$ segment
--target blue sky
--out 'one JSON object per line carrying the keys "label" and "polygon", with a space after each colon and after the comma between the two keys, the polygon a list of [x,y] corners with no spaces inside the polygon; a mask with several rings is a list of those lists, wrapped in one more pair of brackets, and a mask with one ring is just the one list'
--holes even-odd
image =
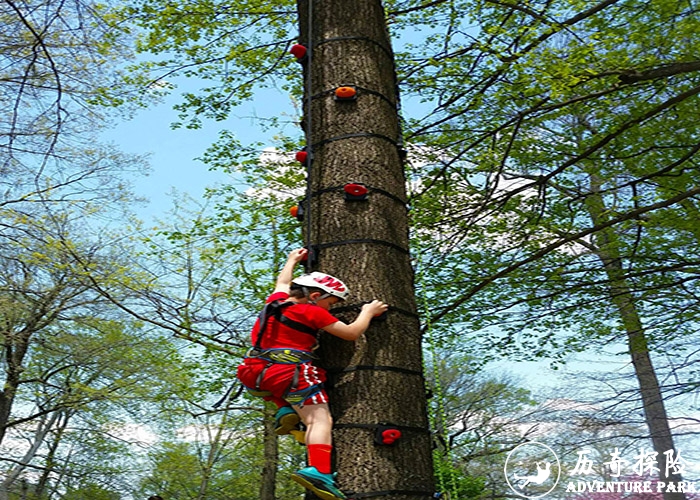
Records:
{"label": "blue sky", "polygon": [[[196,160],[216,139],[220,130],[227,129],[233,131],[238,139],[245,143],[260,141],[271,141],[271,133],[262,132],[254,117],[267,117],[276,112],[292,114],[293,108],[289,97],[274,89],[260,92],[260,97],[240,107],[231,118],[222,122],[203,121],[202,128],[195,130],[182,128],[172,129],[171,124],[178,120],[178,112],[172,108],[179,100],[184,89],[178,88],[159,104],[140,110],[132,120],[122,122],[104,134],[105,139],[116,144],[123,151],[130,154],[149,155],[148,162],[151,168],[147,176],[132,178],[134,193],[150,201],[144,206],[135,207],[137,215],[146,222],[167,212],[172,205],[171,192],[186,193],[196,199],[203,194],[206,187],[229,181],[232,177],[222,172],[211,171],[201,162]],[[285,130],[289,135],[293,130]]]}

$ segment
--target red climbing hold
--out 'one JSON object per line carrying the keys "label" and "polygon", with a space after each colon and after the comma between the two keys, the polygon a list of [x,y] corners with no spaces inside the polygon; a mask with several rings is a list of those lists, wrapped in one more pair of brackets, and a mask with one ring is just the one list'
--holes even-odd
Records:
{"label": "red climbing hold", "polygon": [[295,158],[297,161],[303,164],[306,164],[308,160],[308,153],[305,151],[300,151],[296,153]]}
{"label": "red climbing hold", "polygon": [[300,205],[295,205],[291,207],[290,207],[289,211],[290,215],[300,221],[303,221],[304,217],[304,210],[303,206],[299,204]]}
{"label": "red climbing hold", "polygon": [[300,61],[305,58],[307,53],[307,49],[304,45],[300,44],[295,44],[290,48],[290,53],[293,55]]}
{"label": "red climbing hold", "polygon": [[394,444],[397,440],[401,438],[401,431],[398,429],[394,429],[390,428],[385,430],[381,432],[382,443],[386,445],[390,445]]}
{"label": "red climbing hold", "polygon": [[345,199],[348,201],[363,201],[367,199],[368,189],[364,184],[358,183],[347,183],[343,188],[345,195]]}

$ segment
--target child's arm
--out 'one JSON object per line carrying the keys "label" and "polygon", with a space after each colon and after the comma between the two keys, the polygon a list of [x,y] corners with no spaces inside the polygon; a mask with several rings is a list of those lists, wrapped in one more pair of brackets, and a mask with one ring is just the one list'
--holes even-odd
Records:
{"label": "child's arm", "polygon": [[303,260],[307,254],[307,251],[304,247],[293,251],[289,254],[288,259],[281,271],[277,279],[275,288],[273,293],[283,292],[288,294],[290,291],[290,287],[293,276],[293,272],[297,264]]}
{"label": "child's arm", "polygon": [[376,316],[380,315],[388,309],[388,305],[378,300],[375,300],[370,303],[363,305],[360,313],[356,319],[351,324],[346,324],[341,321],[336,322],[324,328],[324,330],[333,335],[346,340],[357,340],[368,328],[372,319]]}

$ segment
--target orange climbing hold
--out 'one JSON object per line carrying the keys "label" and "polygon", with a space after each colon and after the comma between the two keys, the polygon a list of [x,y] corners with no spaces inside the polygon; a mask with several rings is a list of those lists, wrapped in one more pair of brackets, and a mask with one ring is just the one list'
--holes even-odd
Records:
{"label": "orange climbing hold", "polygon": [[355,87],[351,86],[342,86],[335,89],[334,94],[336,100],[352,100],[356,99],[357,91]]}

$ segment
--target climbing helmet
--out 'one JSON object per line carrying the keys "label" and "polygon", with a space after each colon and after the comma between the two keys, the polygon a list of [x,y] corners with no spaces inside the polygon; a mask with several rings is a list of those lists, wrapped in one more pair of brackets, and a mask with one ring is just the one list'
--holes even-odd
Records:
{"label": "climbing helmet", "polygon": [[345,300],[349,293],[347,286],[340,280],[327,274],[319,272],[313,272],[293,279],[291,284],[303,287],[312,287],[320,289],[332,296]]}

